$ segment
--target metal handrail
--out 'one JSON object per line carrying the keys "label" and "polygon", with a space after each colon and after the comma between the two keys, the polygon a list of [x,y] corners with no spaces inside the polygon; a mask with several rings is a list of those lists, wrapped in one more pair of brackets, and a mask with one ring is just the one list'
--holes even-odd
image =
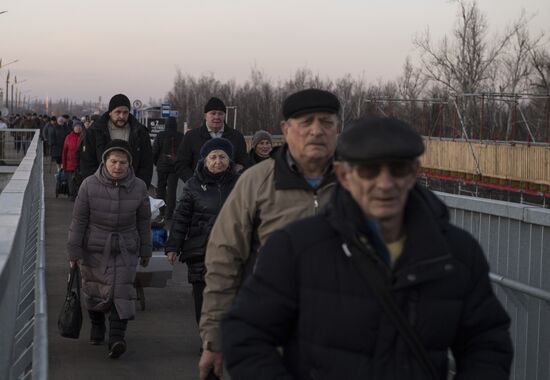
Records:
{"label": "metal handrail", "polygon": [[492,273],[489,273],[489,276],[492,281],[502,286],[522,293],[539,299],[550,303],[550,292],[543,289],[538,288],[507,278],[503,276]]}
{"label": "metal handrail", "polygon": [[[35,310],[35,322],[33,352],[33,379],[48,380],[48,321],[47,308],[46,285],[46,277],[45,273],[46,269],[45,248],[45,201],[44,180],[42,175],[40,180],[41,196],[40,219],[40,231],[35,284],[35,295],[36,299]],[[41,154],[41,167],[43,164],[43,157]]]}

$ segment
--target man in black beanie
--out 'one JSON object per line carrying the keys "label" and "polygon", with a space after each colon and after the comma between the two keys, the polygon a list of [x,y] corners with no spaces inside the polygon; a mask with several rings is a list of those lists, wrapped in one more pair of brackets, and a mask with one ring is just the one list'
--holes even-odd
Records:
{"label": "man in black beanie", "polygon": [[103,114],[86,132],[80,151],[77,170],[78,176],[81,180],[95,173],[101,162],[101,158],[106,145],[112,140],[119,139],[127,141],[131,147],[133,159],[132,166],[136,176],[144,181],[149,188],[153,171],[153,159],[151,143],[149,133],[146,127],[138,122],[138,121],[130,112],[131,106],[129,98],[123,94],[117,94],[112,97],[109,103],[108,111]]}
{"label": "man in black beanie", "polygon": [[234,150],[234,159],[236,171],[240,172],[245,168],[249,166],[249,162],[246,149],[246,144],[243,135],[238,131],[226,125],[225,121],[226,107],[223,101],[215,97],[211,97],[204,107],[204,122],[202,126],[188,131],[179,147],[175,165],[177,174],[179,178],[185,181],[191,177],[200,158],[200,149],[208,140],[218,137],[222,137],[228,140],[233,144]]}

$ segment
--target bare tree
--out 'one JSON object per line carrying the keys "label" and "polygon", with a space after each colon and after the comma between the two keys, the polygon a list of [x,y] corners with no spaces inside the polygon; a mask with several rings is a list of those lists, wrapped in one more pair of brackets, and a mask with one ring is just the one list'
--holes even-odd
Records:
{"label": "bare tree", "polygon": [[452,92],[463,93],[473,93],[482,90],[487,84],[487,80],[491,78],[491,70],[514,32],[508,31],[501,36],[493,39],[491,44],[488,40],[488,24],[485,16],[479,9],[475,1],[470,3],[465,0],[457,0],[456,3],[458,7],[457,22],[451,37],[445,36],[435,47],[428,29],[421,35],[414,38],[413,43],[420,52],[422,68],[428,79],[439,83]]}

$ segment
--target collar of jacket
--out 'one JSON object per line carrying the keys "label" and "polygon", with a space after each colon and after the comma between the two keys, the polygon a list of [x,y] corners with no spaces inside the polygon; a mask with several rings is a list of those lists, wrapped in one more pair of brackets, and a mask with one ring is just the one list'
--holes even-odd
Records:
{"label": "collar of jacket", "polygon": [[316,192],[316,190],[322,188],[328,184],[333,184],[336,180],[332,167],[331,166],[323,177],[322,181],[316,189],[314,189],[308,184],[303,175],[297,172],[290,167],[287,158],[287,154],[288,146],[285,144],[278,149],[273,156],[275,163],[274,173],[275,185],[275,189],[278,190],[303,189],[312,192]]}
{"label": "collar of jacket", "polygon": [[204,184],[216,184],[218,183],[222,184],[230,181],[235,177],[239,175],[234,171],[235,164],[231,161],[225,175],[221,176],[217,182],[213,176],[209,176],[203,171],[208,170],[204,166],[204,159],[200,159],[197,164],[194,174],[199,183]]}
{"label": "collar of jacket", "polygon": [[[447,208],[433,193],[416,184],[409,194],[405,209],[404,225],[407,238],[403,250],[402,254],[393,267],[394,279],[394,289],[415,285],[445,276],[452,272],[456,263],[451,254],[451,251],[443,235],[449,226]],[[338,185],[326,210],[326,217],[345,243],[359,245],[355,243],[362,236],[369,238],[371,232],[367,229],[362,211],[347,191]]]}
{"label": "collar of jacket", "polygon": [[126,189],[127,192],[130,192],[133,188],[135,184],[135,175],[132,167],[130,165],[128,169],[129,171],[127,176],[119,180],[112,179],[107,177],[104,171],[106,171],[105,164],[101,163],[99,167],[96,171],[94,175],[98,178],[99,182],[106,186],[113,187],[118,187]]}
{"label": "collar of jacket", "polygon": [[[90,128],[102,130],[108,133],[108,122],[110,118],[108,112],[105,112]],[[129,114],[128,123],[130,126],[130,134],[134,134],[141,125],[137,119],[131,114]]]}
{"label": "collar of jacket", "polygon": [[[202,125],[200,128],[200,134],[203,139],[210,139],[212,138],[209,132],[205,122],[204,121]],[[234,134],[234,129],[224,124],[224,130],[222,136],[223,138],[230,139]]]}

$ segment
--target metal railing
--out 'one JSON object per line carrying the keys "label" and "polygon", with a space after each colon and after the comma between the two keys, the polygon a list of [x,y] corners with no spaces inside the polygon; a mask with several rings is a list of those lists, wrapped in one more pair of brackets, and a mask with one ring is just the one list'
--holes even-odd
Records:
{"label": "metal railing", "polygon": [[[0,379],[48,379],[48,352],[44,241],[44,208],[43,157],[42,143],[39,138],[39,131],[27,131],[25,133],[33,140],[26,140],[22,138],[18,141],[26,152],[10,181],[0,194],[0,374]],[[9,141],[14,142],[10,134],[14,130],[1,130],[0,134]],[[15,144],[12,149],[17,152]]]}
{"label": "metal railing", "polygon": [[515,355],[512,371],[512,379],[521,380],[550,380],[550,226],[550,210],[538,207],[464,196],[437,193],[449,208],[452,223],[470,232],[481,243],[491,268],[490,278],[495,285],[495,291],[512,319],[510,332],[514,343]]}

